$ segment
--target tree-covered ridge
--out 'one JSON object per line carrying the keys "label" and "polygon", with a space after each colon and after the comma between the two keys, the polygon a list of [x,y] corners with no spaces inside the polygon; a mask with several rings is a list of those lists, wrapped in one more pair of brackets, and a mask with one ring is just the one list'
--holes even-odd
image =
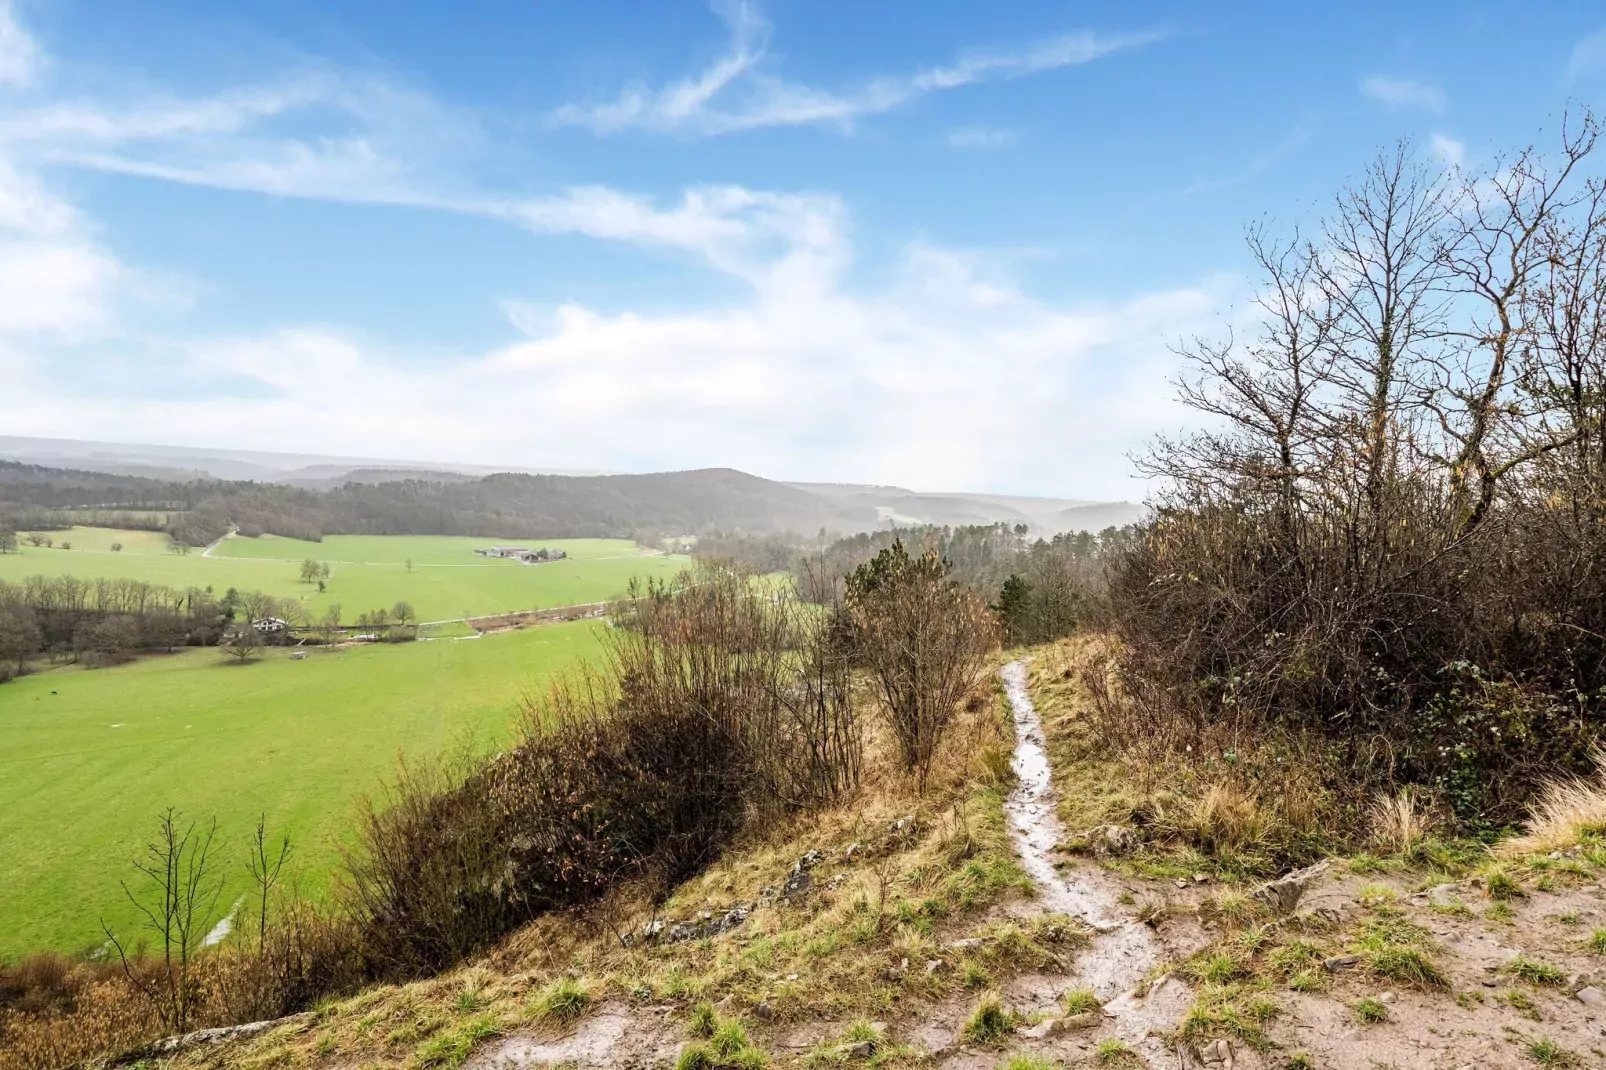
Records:
{"label": "tree-covered ridge", "polygon": [[431,534],[521,538],[622,537],[645,531],[678,534],[717,529],[762,532],[848,528],[874,522],[873,513],[729,469],[609,476],[497,474],[478,479],[410,479],[372,484],[353,481],[324,491],[271,483],[201,479],[184,482],[47,467],[0,461],[0,525],[16,530],[81,523],[67,512],[119,510],[143,526],[158,522],[184,545],[205,545],[236,526],[245,535],[271,534],[317,541],[327,534]]}

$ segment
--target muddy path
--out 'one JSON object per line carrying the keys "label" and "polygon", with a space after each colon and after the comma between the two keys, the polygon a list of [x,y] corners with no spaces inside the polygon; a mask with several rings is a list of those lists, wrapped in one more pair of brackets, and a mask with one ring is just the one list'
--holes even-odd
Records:
{"label": "muddy path", "polygon": [[1042,722],[1028,691],[1028,670],[1025,661],[1014,661],[999,670],[1017,729],[1012,765],[1019,782],[1005,804],[1006,817],[1024,868],[1039,890],[1039,902],[1044,912],[1061,912],[1082,920],[1096,932],[1090,947],[1077,957],[1073,985],[1091,987],[1104,1002],[1112,1033],[1140,1051],[1150,1067],[1182,1066],[1171,1045],[1155,1034],[1169,1034],[1192,999],[1187,986],[1171,977],[1149,989],[1143,986],[1166,953],[1155,932],[1137,920],[1121,902],[1124,887],[1099,867],[1065,860],[1056,851],[1066,833],[1058,817]]}

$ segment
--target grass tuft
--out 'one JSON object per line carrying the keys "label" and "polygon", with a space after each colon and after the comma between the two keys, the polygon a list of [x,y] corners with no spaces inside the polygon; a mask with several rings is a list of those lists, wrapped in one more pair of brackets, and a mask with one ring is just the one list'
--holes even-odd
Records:
{"label": "grass tuft", "polygon": [[1065,1010],[1068,1015],[1073,1015],[1097,1011],[1102,1008],[1102,1003],[1096,995],[1093,989],[1084,987],[1071,990],[1064,997]]}
{"label": "grass tuft", "polygon": [[530,1010],[532,1017],[538,1021],[566,1025],[576,1020],[583,1015],[590,1005],[591,997],[589,990],[582,981],[571,977],[562,977],[548,984],[532,1000]]}
{"label": "grass tuft", "polygon": [[969,1042],[985,1045],[998,1045],[1006,1037],[1012,1025],[1013,1017],[1005,1007],[1000,996],[995,992],[986,992],[981,998],[962,1030],[962,1036]]}
{"label": "grass tuft", "polygon": [[1594,780],[1571,778],[1552,781],[1545,785],[1532,806],[1526,834],[1502,843],[1500,850],[1504,855],[1546,854],[1580,847],[1590,840],[1606,836],[1606,751],[1597,750],[1594,756],[1598,773]]}
{"label": "grass tuft", "polygon": [[1563,970],[1553,965],[1519,955],[1504,967],[1505,971],[1515,977],[1528,983],[1541,986],[1560,987],[1566,983],[1567,975]]}
{"label": "grass tuft", "polygon": [[1117,1038],[1110,1037],[1100,1041],[1095,1050],[1095,1058],[1098,1065],[1105,1066],[1125,1067],[1138,1065],[1138,1057],[1133,1049]]}
{"label": "grass tuft", "polygon": [[1388,1020],[1388,1011],[1386,1005],[1374,998],[1368,997],[1361,999],[1354,1004],[1352,1010],[1357,1021],[1367,1025],[1380,1023]]}
{"label": "grass tuft", "polygon": [[1571,1067],[1579,1064],[1580,1060],[1576,1055],[1565,1049],[1549,1038],[1541,1038],[1530,1041],[1525,1048],[1525,1053],[1529,1059],[1542,1066],[1555,1067]]}

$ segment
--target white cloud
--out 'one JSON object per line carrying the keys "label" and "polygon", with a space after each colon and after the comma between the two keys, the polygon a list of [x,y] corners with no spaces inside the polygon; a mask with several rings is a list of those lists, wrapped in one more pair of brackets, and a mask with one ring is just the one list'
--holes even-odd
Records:
{"label": "white cloud", "polygon": [[75,210],[31,178],[0,160],[0,335],[44,332],[75,338],[105,322],[110,290],[123,271],[115,260],[87,236]]}
{"label": "white cloud", "polygon": [[1016,143],[1018,136],[1014,130],[983,126],[972,126],[959,128],[949,132],[945,140],[950,147],[962,149],[988,149],[1008,147]]}
{"label": "white cloud", "polygon": [[520,340],[442,364],[419,365],[334,325],[305,325],[249,336],[187,342],[189,378],[215,384],[193,398],[88,396],[63,376],[0,399],[0,424],[17,433],[63,433],[108,438],[297,448],[362,455],[404,426],[410,455],[491,463],[622,469],[734,466],[769,475],[906,483],[924,487],[1005,486],[1108,496],[1132,496],[1119,455],[1179,415],[1154,399],[1154,385],[1172,367],[1166,341],[1202,327],[1222,297],[1217,283],[1096,307],[1064,308],[1034,300],[1010,280],[989,274],[987,259],[929,245],[910,248],[890,283],[868,290],[848,286],[851,251],[844,209],[833,198],[723,188],[690,191],[666,208],[610,190],[586,190],[531,210],[531,226],[685,250],[748,284],[748,297],[731,305],[666,313],[602,312],[571,301],[543,314],[516,303],[508,310]]}
{"label": "white cloud", "polygon": [[1155,32],[1105,37],[1087,32],[1068,33],[1012,50],[971,50],[948,65],[928,68],[907,75],[877,77],[850,89],[826,90],[787,81],[764,70],[770,27],[753,4],[742,2],[719,9],[731,36],[726,51],[702,72],[655,90],[642,85],[629,86],[611,101],[560,106],[550,117],[554,125],[586,127],[601,135],[632,128],[708,136],[766,127],[829,124],[848,130],[859,117],[884,113],[926,94],[989,81],[1004,80],[1090,62],[1113,53],[1153,43],[1165,35]]}
{"label": "white cloud", "polygon": [[1437,86],[1414,80],[1374,75],[1364,78],[1360,83],[1359,89],[1365,96],[1389,106],[1419,109],[1435,113],[1441,113],[1447,110],[1449,102],[1446,93]]}
{"label": "white cloud", "polygon": [[16,21],[12,3],[8,0],[0,0],[0,84],[24,85],[32,81],[42,63],[39,50],[33,39]]}
{"label": "white cloud", "polygon": [[1571,51],[1567,68],[1567,78],[1574,80],[1590,76],[1606,70],[1606,27],[1584,38]]}
{"label": "white cloud", "polygon": [[[526,199],[457,194],[448,176],[418,169],[454,136],[475,142],[443,107],[385,83],[317,73],[211,97],[60,102],[4,112],[0,127],[0,426],[12,433],[306,450],[362,455],[401,440],[408,455],[496,464],[630,470],[729,465],[773,476],[897,482],[932,488],[995,487],[1113,497],[1134,495],[1120,454],[1181,415],[1153,395],[1172,362],[1166,342],[1204,327],[1224,288],[1215,282],[1088,308],[1047,304],[989,268],[990,258],[929,245],[906,249],[889,280],[869,286],[855,270],[851,220],[840,198],[821,192],[768,192],[730,185],[689,188],[667,203],[595,185]],[[243,335],[195,337],[178,314],[154,328],[123,315],[149,284],[99,245],[91,223],[39,178],[60,163],[278,195],[408,203],[499,219],[541,235],[562,233],[678,253],[741,284],[737,298],[673,311],[599,310],[571,300],[538,312],[528,303],[506,302],[512,342],[427,363],[337,324],[297,323]],[[1061,41],[1016,54],[978,53],[878,90],[878,101],[1062,65],[1097,54],[1098,42]],[[761,35],[733,47],[731,62],[652,99],[651,115],[678,115],[700,130],[718,113],[758,118],[763,111],[717,112],[713,104],[763,58]],[[861,115],[870,96],[830,98],[784,85],[763,99]],[[327,136],[299,138],[283,133],[304,111]]]}
{"label": "white cloud", "polygon": [[1458,168],[1464,166],[1466,158],[1466,147],[1463,141],[1440,133],[1436,133],[1431,136],[1429,144],[1430,150],[1448,166]]}
{"label": "white cloud", "polygon": [[[445,108],[427,96],[376,79],[314,71],[273,83],[198,97],[139,95],[128,101],[76,100],[12,109],[0,119],[0,152],[14,160],[72,166],[212,187],[277,195],[375,203],[430,204],[447,200],[448,179],[420,161],[461,161],[478,148],[479,130],[472,118]],[[300,136],[283,131],[296,120],[316,125],[320,133]]]}

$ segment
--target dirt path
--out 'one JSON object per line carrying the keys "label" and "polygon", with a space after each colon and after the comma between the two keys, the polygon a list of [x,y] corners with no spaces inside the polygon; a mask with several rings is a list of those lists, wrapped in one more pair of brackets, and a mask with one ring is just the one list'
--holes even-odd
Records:
{"label": "dirt path", "polygon": [[226,533],[206,546],[200,556],[204,558],[211,558],[215,549],[224,541],[236,535],[238,530],[236,527],[231,527]]}
{"label": "dirt path", "polygon": [[1015,660],[1000,671],[1015,723],[1017,740],[1012,762],[1019,783],[1004,807],[1025,870],[1040,890],[1040,903],[1046,912],[1061,912],[1081,919],[1097,932],[1091,946],[1076,959],[1075,984],[1092,988],[1103,1002],[1115,1036],[1139,1050],[1151,1068],[1182,1066],[1169,1044],[1152,1034],[1169,1032],[1192,999],[1187,986],[1172,978],[1140,995],[1135,994],[1165,953],[1153,931],[1132,917],[1119,903],[1123,888],[1097,866],[1063,862],[1055,854],[1065,832],[1058,818],[1041,720],[1029,694],[1027,663]]}

